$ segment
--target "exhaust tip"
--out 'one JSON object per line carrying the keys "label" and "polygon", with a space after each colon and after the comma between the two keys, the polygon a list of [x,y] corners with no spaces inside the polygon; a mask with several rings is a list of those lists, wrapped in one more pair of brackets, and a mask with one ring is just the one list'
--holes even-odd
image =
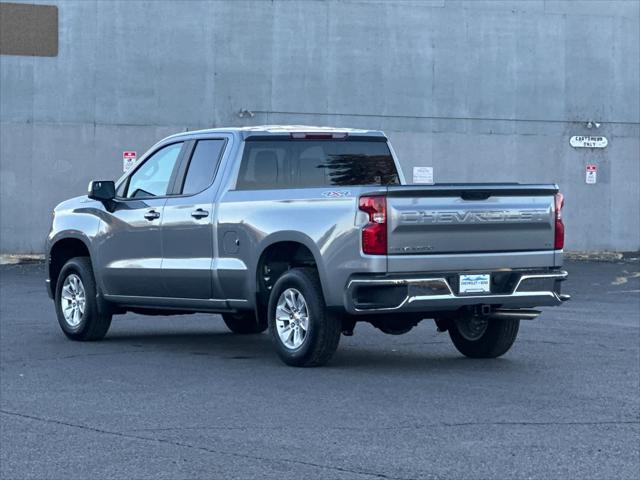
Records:
{"label": "exhaust tip", "polygon": [[542,313],[537,310],[516,310],[498,309],[491,313],[490,318],[493,319],[513,319],[528,320],[532,320],[538,317]]}

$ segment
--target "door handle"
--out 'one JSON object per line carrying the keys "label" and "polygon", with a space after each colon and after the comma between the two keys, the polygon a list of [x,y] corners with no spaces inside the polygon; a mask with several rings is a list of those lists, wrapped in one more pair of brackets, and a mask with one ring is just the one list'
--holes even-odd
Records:
{"label": "door handle", "polygon": [[196,219],[200,219],[203,218],[208,217],[209,213],[209,212],[203,209],[199,208],[198,208],[191,213],[191,216]]}
{"label": "door handle", "polygon": [[160,217],[160,213],[153,209],[148,211],[144,214],[144,218],[150,221],[157,219]]}

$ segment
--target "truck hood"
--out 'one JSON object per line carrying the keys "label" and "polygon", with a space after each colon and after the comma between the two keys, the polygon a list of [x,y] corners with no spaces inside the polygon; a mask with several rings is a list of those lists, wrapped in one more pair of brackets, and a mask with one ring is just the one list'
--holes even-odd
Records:
{"label": "truck hood", "polygon": [[67,210],[72,210],[78,208],[85,207],[89,204],[96,202],[93,200],[89,199],[87,195],[82,195],[65,200],[59,203],[54,209],[55,213],[56,212]]}

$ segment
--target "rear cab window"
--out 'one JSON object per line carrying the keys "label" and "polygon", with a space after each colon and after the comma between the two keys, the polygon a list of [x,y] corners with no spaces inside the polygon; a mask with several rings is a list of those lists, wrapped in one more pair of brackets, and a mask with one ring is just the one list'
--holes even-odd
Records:
{"label": "rear cab window", "polygon": [[385,138],[349,137],[342,139],[295,139],[288,137],[281,137],[252,139],[250,136],[245,142],[244,151],[236,186],[238,190],[280,189],[289,188],[306,188],[355,185],[395,185],[400,183],[395,164]]}
{"label": "rear cab window", "polygon": [[190,159],[181,192],[184,195],[190,195],[198,193],[210,186],[214,179],[225,144],[225,139],[206,139],[197,141]]}

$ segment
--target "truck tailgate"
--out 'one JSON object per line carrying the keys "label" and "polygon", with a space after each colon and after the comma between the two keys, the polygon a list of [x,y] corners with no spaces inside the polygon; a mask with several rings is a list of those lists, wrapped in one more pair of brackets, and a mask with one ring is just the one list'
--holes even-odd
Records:
{"label": "truck tailgate", "polygon": [[[445,254],[499,253],[554,250],[555,209],[554,195],[559,189],[556,185],[484,184],[462,185],[451,184],[427,186],[389,186],[387,195],[389,272],[395,271],[393,257],[416,255],[422,256]],[[406,257],[400,263],[406,266]],[[417,264],[417,270],[425,267]]]}

